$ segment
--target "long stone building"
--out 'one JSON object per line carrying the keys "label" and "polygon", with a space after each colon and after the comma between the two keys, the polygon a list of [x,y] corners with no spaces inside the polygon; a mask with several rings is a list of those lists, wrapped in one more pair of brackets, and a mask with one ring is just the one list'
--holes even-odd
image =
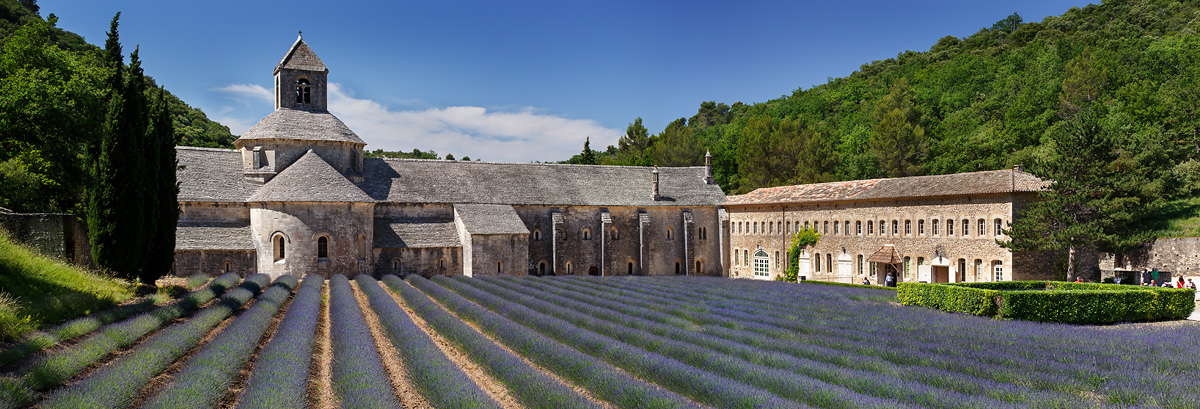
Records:
{"label": "long stone building", "polygon": [[732,237],[730,243],[732,255],[729,277],[775,279],[788,267],[790,237],[800,229],[810,228],[821,234],[817,244],[802,250],[798,257],[798,275],[805,279],[859,284],[865,279],[875,285],[891,271],[899,281],[946,282],[975,282],[1044,279],[1053,278],[1054,252],[1012,252],[999,246],[996,240],[1005,238],[1002,232],[1047,183],[1033,175],[1017,169],[943,175],[864,180],[764,188],[731,198],[723,206],[728,212]]}
{"label": "long stone building", "polygon": [[721,228],[725,196],[712,179],[710,167],[663,168],[473,162],[364,158],[365,142],[327,110],[328,68],[300,37],[274,69],[276,109],[235,141],[236,150],[178,147],[181,215],[177,232],[174,274],[237,272],[241,273],[346,275],[396,273],[488,275],[517,274],[664,275],[724,275],[727,267],[722,256],[728,239]]}

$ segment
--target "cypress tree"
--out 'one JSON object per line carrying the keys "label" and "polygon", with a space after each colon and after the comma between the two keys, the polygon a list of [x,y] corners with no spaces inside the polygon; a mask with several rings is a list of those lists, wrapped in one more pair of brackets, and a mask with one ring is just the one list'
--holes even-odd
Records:
{"label": "cypress tree", "polygon": [[178,183],[175,175],[178,165],[175,149],[178,140],[173,128],[173,122],[163,88],[159,88],[152,113],[148,138],[155,153],[154,173],[155,182],[152,194],[156,198],[153,202],[155,218],[154,223],[154,233],[150,238],[149,253],[146,258],[146,267],[142,273],[143,282],[150,283],[169,272],[174,260],[175,237],[179,214],[178,199]]}
{"label": "cypress tree", "polygon": [[107,89],[105,99],[107,105],[101,128],[99,140],[92,143],[89,150],[91,166],[90,176],[93,181],[86,194],[86,212],[89,240],[94,261],[103,268],[120,273],[123,267],[119,264],[120,252],[116,245],[117,239],[116,223],[117,199],[117,169],[119,158],[120,140],[112,131],[120,120],[124,102],[124,62],[118,34],[118,23],[120,12],[111,21],[105,48],[106,85]]}

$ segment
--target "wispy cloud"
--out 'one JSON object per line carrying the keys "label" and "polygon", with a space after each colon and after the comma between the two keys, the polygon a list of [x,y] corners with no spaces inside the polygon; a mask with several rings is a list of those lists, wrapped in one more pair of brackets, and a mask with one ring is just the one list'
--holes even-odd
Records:
{"label": "wispy cloud", "polygon": [[248,107],[254,107],[259,106],[263,101],[274,104],[274,92],[260,85],[254,84],[232,84],[225,86],[213,90],[226,95],[227,97],[245,105]]}
{"label": "wispy cloud", "polygon": [[[387,106],[372,100],[355,97],[352,92],[335,83],[330,85],[329,107],[331,111],[368,143],[367,149],[381,149],[389,151],[433,150],[442,155],[449,153],[460,159],[464,156],[483,160],[516,162],[564,160],[580,152],[586,138],[591,137],[591,148],[599,150],[610,144],[615,144],[622,132],[601,126],[593,120],[564,118],[539,112],[536,108],[529,107],[508,111],[493,111],[482,107],[462,106],[416,110],[392,110]],[[273,101],[273,92],[256,85],[233,84],[215,90],[228,94],[231,99],[257,99],[258,103]],[[239,133],[249,128],[236,127],[230,122],[244,123],[227,116],[217,119]]]}

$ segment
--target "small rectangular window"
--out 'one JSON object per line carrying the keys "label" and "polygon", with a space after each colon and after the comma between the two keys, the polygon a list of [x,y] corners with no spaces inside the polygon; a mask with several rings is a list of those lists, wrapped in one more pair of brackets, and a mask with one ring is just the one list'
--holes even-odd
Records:
{"label": "small rectangular window", "polygon": [[905,235],[911,235],[912,233],[911,224],[911,220],[906,220],[905,223]]}
{"label": "small rectangular window", "polygon": [[931,222],[931,234],[934,235],[938,235],[939,233],[939,220],[934,218]]}
{"label": "small rectangular window", "polygon": [[998,218],[994,220],[995,233],[994,235],[998,237],[1002,235],[1003,234],[1002,229],[1002,220]]}
{"label": "small rectangular window", "polygon": [[894,235],[898,235],[899,233],[898,225],[898,221],[893,219],[892,224],[892,234]]}
{"label": "small rectangular window", "polygon": [[925,221],[923,220],[918,220],[918,235],[925,235]]}
{"label": "small rectangular window", "polygon": [[985,224],[985,220],[983,219],[978,219],[978,227],[977,231],[980,236],[985,236],[986,234]]}

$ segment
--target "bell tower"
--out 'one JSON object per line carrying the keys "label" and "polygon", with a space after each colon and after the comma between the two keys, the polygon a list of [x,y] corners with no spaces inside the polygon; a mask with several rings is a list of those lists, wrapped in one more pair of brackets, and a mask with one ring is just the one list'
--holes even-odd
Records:
{"label": "bell tower", "polygon": [[277,110],[283,108],[316,112],[327,112],[327,84],[328,68],[304,41],[301,32],[295,42],[274,70],[275,84],[275,106]]}

